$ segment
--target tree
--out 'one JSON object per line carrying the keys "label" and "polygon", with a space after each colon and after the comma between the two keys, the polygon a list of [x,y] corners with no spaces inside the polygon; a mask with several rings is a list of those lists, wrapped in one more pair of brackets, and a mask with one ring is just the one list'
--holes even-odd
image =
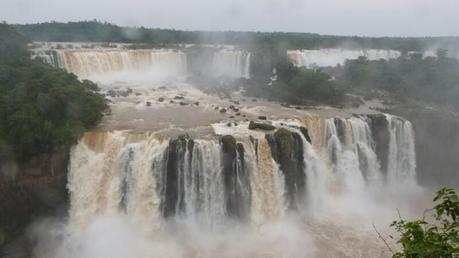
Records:
{"label": "tree", "polygon": [[434,202],[440,201],[433,209],[425,211],[428,213],[433,212],[432,216],[434,220],[433,222],[427,222],[425,213],[422,219],[411,221],[407,221],[400,219],[395,221],[390,225],[400,233],[400,237],[397,242],[402,245],[402,250],[393,255],[394,258],[450,258],[459,257],[459,199],[455,191],[451,189],[444,188],[437,191]]}
{"label": "tree", "polygon": [[0,76],[0,155],[4,159],[15,159],[21,161],[25,161],[43,153],[51,153],[62,148],[67,148],[76,142],[87,129],[97,124],[108,107],[106,100],[99,92],[97,85],[89,81],[79,81],[77,77],[63,70],[55,68],[39,60],[31,60],[27,51],[26,40],[7,24],[0,24]]}

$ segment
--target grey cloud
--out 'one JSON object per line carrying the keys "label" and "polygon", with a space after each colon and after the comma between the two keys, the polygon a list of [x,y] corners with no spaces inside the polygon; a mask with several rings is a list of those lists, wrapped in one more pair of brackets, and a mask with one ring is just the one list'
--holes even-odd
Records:
{"label": "grey cloud", "polygon": [[231,30],[312,32],[324,34],[355,35],[384,36],[424,36],[459,35],[459,17],[456,13],[459,8],[459,1],[455,0],[279,0],[196,0],[192,1],[184,0],[41,0],[0,0],[0,20],[5,20],[12,23],[26,23],[41,22],[53,20],[60,21],[71,21],[95,19],[111,22],[122,25],[201,30]]}

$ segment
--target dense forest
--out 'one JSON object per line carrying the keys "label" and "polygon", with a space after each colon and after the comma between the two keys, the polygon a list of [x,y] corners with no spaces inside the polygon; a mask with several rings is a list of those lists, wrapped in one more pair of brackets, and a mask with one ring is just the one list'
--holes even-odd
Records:
{"label": "dense forest", "polygon": [[31,60],[26,46],[29,40],[14,30],[14,28],[6,24],[0,24],[0,159],[13,159],[24,161],[42,153],[50,153],[70,146],[75,143],[86,129],[97,124],[107,109],[107,104],[104,97],[98,93],[97,85],[89,81],[80,82],[76,76],[55,68],[38,60]]}
{"label": "dense forest", "polygon": [[276,32],[234,32],[186,31],[166,29],[154,29],[142,27],[122,27],[108,23],[103,23],[95,20],[93,21],[71,22],[66,23],[52,22],[22,25],[14,25],[17,30],[34,41],[85,42],[118,42],[164,44],[178,44],[182,43],[193,44],[199,43],[210,44],[235,44],[252,48],[259,48],[263,46],[269,46],[312,49],[317,48],[331,48],[343,46],[350,48],[363,48],[394,49],[404,51],[420,51],[434,45],[444,48],[449,48],[459,45],[459,37],[453,37],[420,38],[370,37],[330,36],[308,33]]}
{"label": "dense forest", "polygon": [[397,59],[387,60],[377,60],[371,61],[363,57],[356,60],[349,60],[342,66],[328,70],[329,73],[334,76],[338,88],[347,92],[371,92],[375,90],[381,90],[389,93],[394,96],[437,104],[446,105],[459,111],[459,104],[457,101],[459,98],[459,60],[455,58],[448,58],[445,50],[439,50],[436,57],[428,57],[424,58],[419,54],[403,55]]}

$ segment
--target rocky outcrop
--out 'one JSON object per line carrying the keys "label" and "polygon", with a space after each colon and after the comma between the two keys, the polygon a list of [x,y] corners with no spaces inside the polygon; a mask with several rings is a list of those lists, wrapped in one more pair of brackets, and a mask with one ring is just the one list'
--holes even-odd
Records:
{"label": "rocky outcrop", "polygon": [[284,128],[280,128],[273,134],[266,135],[266,138],[270,146],[271,152],[274,159],[279,165],[282,172],[283,172],[285,179],[285,187],[290,209],[298,209],[297,204],[302,202],[305,194],[306,177],[304,171],[303,146],[301,136]]}
{"label": "rocky outcrop", "polygon": [[[194,144],[193,140],[187,135],[182,135],[177,138],[170,140],[165,161],[166,167],[163,173],[162,190],[164,193],[165,199],[161,201],[160,207],[163,216],[167,218],[173,216],[184,209],[183,204],[178,201],[184,198],[179,191],[179,171],[184,171],[185,163],[191,164],[192,155],[191,155]],[[190,155],[186,157],[185,153],[189,151]]]}
{"label": "rocky outcrop", "polygon": [[346,127],[344,123],[345,123],[345,121],[339,118],[335,118],[334,121],[336,128],[338,137],[341,142],[345,142],[345,127]]}
{"label": "rocky outcrop", "polygon": [[434,188],[443,187],[451,187],[459,190],[459,160],[457,155],[459,152],[459,114],[448,110],[422,106],[401,106],[389,111],[409,120],[413,125],[415,133],[415,142],[417,166],[417,177],[420,184]]}
{"label": "rocky outcrop", "polygon": [[256,129],[269,131],[271,130],[274,130],[276,127],[270,124],[264,123],[260,123],[252,121],[250,121],[248,128],[251,130],[258,130]]}
{"label": "rocky outcrop", "polygon": [[376,114],[374,115],[368,115],[368,117],[371,121],[370,126],[373,136],[375,143],[375,152],[379,161],[381,166],[381,170],[383,173],[387,173],[388,161],[389,146],[390,138],[388,127],[388,122],[384,114]]}
{"label": "rocky outcrop", "polygon": [[225,190],[226,209],[229,216],[241,220],[247,220],[250,213],[250,203],[251,195],[250,180],[248,168],[245,167],[244,156],[244,148],[241,143],[237,143],[234,137],[230,135],[226,135],[221,138],[222,161],[223,175]]}
{"label": "rocky outcrop", "polygon": [[31,223],[37,218],[59,214],[66,214],[68,207],[68,196],[66,187],[67,181],[67,175],[68,155],[66,150],[58,153],[41,155],[27,162],[20,164],[10,160],[4,160],[0,161],[0,235],[0,250],[2,244],[10,241],[22,233],[23,229]]}
{"label": "rocky outcrop", "polygon": [[300,131],[308,142],[311,143],[312,143],[311,137],[310,137],[308,129],[305,127],[300,127]]}

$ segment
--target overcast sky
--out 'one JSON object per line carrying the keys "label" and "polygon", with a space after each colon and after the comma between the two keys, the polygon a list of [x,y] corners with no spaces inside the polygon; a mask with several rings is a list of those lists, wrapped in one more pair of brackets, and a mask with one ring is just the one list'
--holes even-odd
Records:
{"label": "overcast sky", "polygon": [[97,19],[123,25],[181,29],[198,30],[234,30],[257,31],[284,31],[311,32],[323,34],[384,36],[420,36],[459,35],[459,0],[0,0],[0,20],[4,20],[10,23],[33,23],[53,20],[58,21],[72,21]]}

